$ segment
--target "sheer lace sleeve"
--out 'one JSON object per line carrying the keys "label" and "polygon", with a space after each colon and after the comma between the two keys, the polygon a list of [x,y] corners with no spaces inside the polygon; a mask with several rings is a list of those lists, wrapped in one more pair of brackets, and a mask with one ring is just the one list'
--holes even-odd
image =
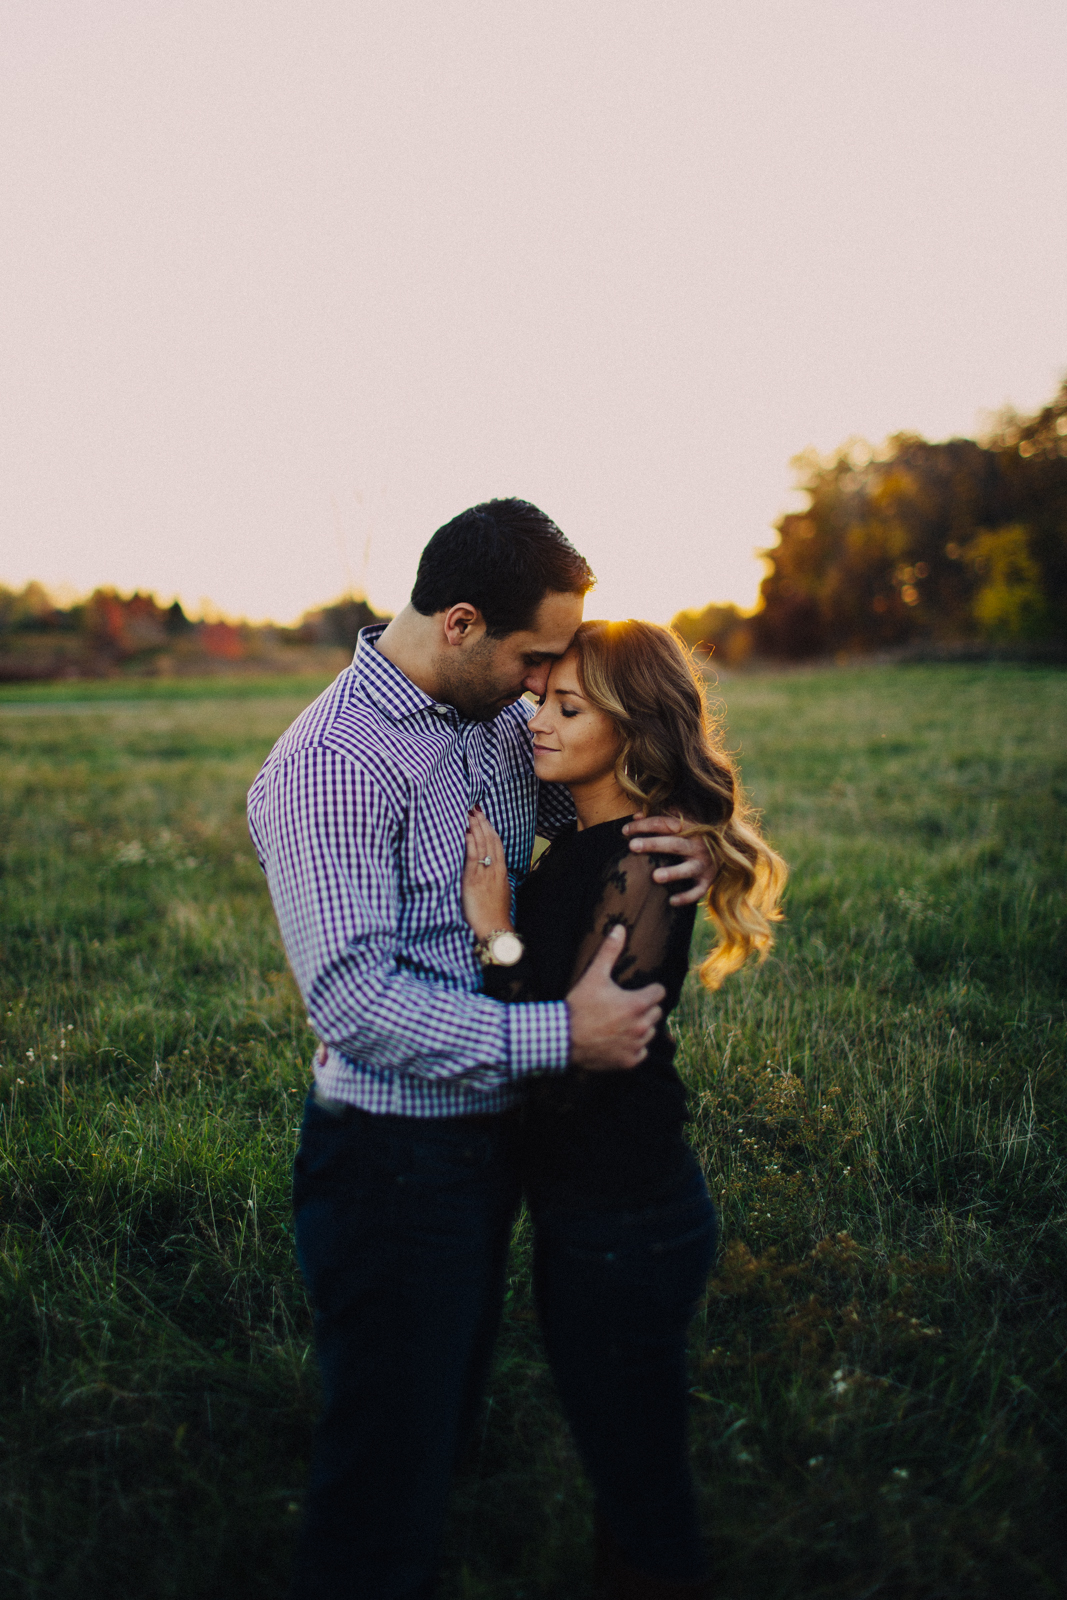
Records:
{"label": "sheer lace sleeve", "polygon": [[[621,924],[627,929],[627,942],[613,969],[612,977],[621,987],[635,989],[655,981],[663,981],[662,970],[674,943],[676,947],[671,964],[676,967],[678,952],[676,933],[683,938],[682,949],[687,949],[693,908],[673,908],[669,902],[672,886],[655,884],[652,873],[676,858],[666,856],[634,854],[624,838],[618,851],[600,867],[591,870],[588,894],[582,893],[578,901],[562,899],[557,914],[568,923],[559,927],[559,943],[576,952],[573,965],[551,980],[553,986],[548,995],[540,990],[539,973],[543,976],[544,960],[532,961],[528,953],[515,967],[486,966],[483,970],[483,991],[492,998],[511,1003],[560,998],[563,979],[568,991],[587,969],[611,927]],[[542,923],[537,936],[544,940],[545,930]]]}
{"label": "sheer lace sleeve", "polygon": [[579,945],[571,978],[571,986],[584,974],[611,928],[621,924],[629,931],[625,948],[611,973],[618,986],[633,990],[659,980],[678,918],[689,912],[669,905],[674,886],[657,884],[651,875],[657,868],[671,864],[676,858],[658,855],[637,855],[627,848],[623,856],[607,865],[588,928]]}

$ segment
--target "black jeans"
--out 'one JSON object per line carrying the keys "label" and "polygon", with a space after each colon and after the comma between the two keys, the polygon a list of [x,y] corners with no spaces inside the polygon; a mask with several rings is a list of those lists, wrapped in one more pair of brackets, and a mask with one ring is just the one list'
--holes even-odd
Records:
{"label": "black jeans", "polygon": [[555,1203],[550,1193],[530,1195],[535,1230],[534,1287],[547,1351],[560,1397],[600,1510],[627,1562],[647,1575],[678,1582],[698,1582],[706,1573],[689,1462],[686,1332],[712,1265],[717,1241],[717,1218],[696,1159],[691,1156],[686,1176],[659,1205],[636,1211],[582,1208]]}
{"label": "black jeans", "polygon": [[444,1512],[456,1458],[477,1415],[501,1311],[507,1250],[518,1194],[515,1120],[511,1117],[428,1119],[371,1115],[352,1108],[337,1116],[308,1099],[294,1174],[294,1205],[299,1263],[315,1309],[315,1340],[323,1387],[323,1410],[315,1436],[305,1521],[295,1565],[292,1600],[423,1600],[433,1593]]}

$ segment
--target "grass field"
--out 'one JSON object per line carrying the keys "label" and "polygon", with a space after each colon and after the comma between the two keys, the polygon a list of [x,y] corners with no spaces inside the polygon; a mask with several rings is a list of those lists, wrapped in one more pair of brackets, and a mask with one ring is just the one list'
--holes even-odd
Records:
{"label": "grass field", "polygon": [[[1067,1240],[1064,894],[1067,823],[1067,673],[1001,665],[852,669],[737,678],[726,685],[730,733],[771,835],[793,866],[786,927],[773,960],[712,998],[689,991],[677,1019],[698,1147],[723,1214],[726,1247],[693,1340],[694,1448],[723,1598],[1059,1596],[1067,1580],[1063,1526]],[[0,1594],[19,1600],[281,1597],[316,1401],[307,1309],[294,1271],[287,1206],[288,1172],[312,1043],[244,828],[243,793],[272,741],[314,690],[283,682],[199,697],[0,704],[2,868],[0,1370]],[[555,1408],[530,1309],[520,1223],[504,1334],[480,1451],[458,1486],[444,1581],[448,1600],[580,1600],[587,1591],[589,1499]]]}

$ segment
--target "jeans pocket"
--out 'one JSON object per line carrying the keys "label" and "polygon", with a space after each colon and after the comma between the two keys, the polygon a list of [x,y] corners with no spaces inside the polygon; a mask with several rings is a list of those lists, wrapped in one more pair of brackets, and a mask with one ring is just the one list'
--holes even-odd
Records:
{"label": "jeans pocket", "polygon": [[353,1109],[348,1115],[341,1116],[321,1108],[310,1094],[305,1105],[298,1147],[293,1165],[293,1204],[297,1209],[311,1197],[322,1182],[329,1180],[340,1164],[349,1162],[351,1149],[361,1140],[360,1114]]}

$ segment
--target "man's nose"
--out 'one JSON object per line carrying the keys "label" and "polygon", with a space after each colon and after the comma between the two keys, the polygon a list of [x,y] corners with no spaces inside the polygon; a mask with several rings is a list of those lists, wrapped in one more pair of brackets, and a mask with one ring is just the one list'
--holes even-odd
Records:
{"label": "man's nose", "polygon": [[523,689],[536,695],[539,699],[543,697],[546,691],[548,679],[551,668],[550,662],[531,670],[523,679]]}

